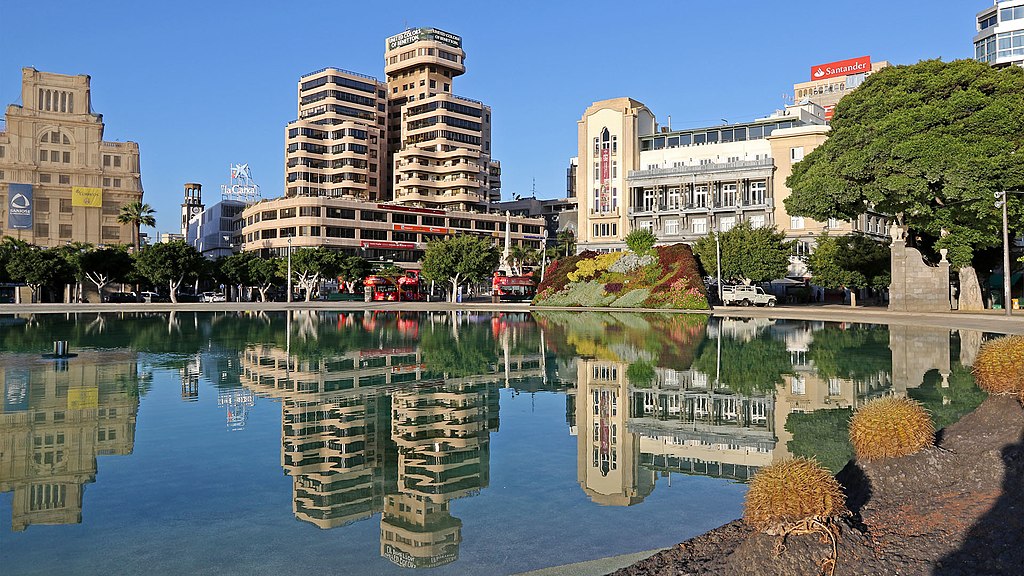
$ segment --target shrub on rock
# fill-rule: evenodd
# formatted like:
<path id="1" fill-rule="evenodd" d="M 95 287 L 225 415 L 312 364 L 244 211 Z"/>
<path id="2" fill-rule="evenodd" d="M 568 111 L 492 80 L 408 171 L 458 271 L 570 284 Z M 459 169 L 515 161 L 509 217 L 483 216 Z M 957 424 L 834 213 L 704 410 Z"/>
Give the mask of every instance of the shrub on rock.
<path id="1" fill-rule="evenodd" d="M 973 371 L 978 386 L 990 394 L 1001 395 L 1016 395 L 1024 401 L 1024 336 L 1016 335 L 1002 337 L 987 341 L 980 349 L 976 358 Z"/>
<path id="2" fill-rule="evenodd" d="M 856 411 L 850 421 L 849 434 L 857 459 L 868 460 L 899 457 L 916 453 L 934 442 L 934 427 L 928 412 L 919 402 L 909 398 L 885 397 L 869 402 Z"/>
<path id="3" fill-rule="evenodd" d="M 828 525 L 836 518 L 848 514 L 842 489 L 838 482 L 830 472 L 813 459 L 798 458 L 766 466 L 752 478 L 745 502 L 743 519 L 756 529 L 769 534 L 783 534 L 804 523 L 814 521 Z"/>

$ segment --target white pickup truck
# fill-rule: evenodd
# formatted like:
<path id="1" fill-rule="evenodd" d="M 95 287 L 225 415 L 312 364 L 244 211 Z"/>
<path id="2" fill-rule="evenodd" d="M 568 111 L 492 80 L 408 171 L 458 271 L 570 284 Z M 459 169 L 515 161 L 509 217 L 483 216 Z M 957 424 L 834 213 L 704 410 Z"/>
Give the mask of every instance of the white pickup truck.
<path id="1" fill-rule="evenodd" d="M 722 299 L 724 305 L 731 305 L 748 306 L 752 305 L 772 307 L 776 306 L 777 300 L 775 296 L 764 292 L 762 288 L 753 286 L 739 285 L 736 286 L 728 285 L 722 287 Z"/>

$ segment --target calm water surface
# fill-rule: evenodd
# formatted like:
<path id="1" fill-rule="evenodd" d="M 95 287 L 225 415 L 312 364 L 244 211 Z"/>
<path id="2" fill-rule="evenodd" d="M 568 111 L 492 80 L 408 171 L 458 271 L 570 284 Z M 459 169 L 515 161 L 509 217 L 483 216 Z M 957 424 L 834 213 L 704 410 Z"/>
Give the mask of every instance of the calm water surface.
<path id="1" fill-rule="evenodd" d="M 397 574 L 427 568 L 430 574 L 508 574 L 672 545 L 740 516 L 746 480 L 767 463 L 794 456 L 813 456 L 836 471 L 852 456 L 844 428 L 853 408 L 878 395 L 908 395 L 926 403 L 939 427 L 951 423 L 982 401 L 968 368 L 984 335 L 936 329 L 662 315 L 568 313 L 516 314 L 284 313 L 0 316 L 0 574 Z M 56 339 L 69 340 L 74 359 L 44 359 Z"/>

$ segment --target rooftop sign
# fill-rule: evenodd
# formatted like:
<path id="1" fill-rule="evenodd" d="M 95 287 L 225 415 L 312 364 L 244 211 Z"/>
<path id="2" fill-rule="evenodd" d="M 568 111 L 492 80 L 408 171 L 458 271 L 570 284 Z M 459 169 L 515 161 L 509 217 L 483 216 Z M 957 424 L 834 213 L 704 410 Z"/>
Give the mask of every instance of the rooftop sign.
<path id="1" fill-rule="evenodd" d="M 871 60 L 869 55 L 863 57 L 855 58 L 818 65 L 811 68 L 811 81 L 820 80 L 841 76 L 870 72 L 871 68 Z"/>
<path id="2" fill-rule="evenodd" d="M 401 33 L 387 38 L 386 42 L 388 51 L 419 41 L 434 41 L 446 44 L 456 48 L 461 48 L 461 37 L 435 28 L 412 28 Z"/>

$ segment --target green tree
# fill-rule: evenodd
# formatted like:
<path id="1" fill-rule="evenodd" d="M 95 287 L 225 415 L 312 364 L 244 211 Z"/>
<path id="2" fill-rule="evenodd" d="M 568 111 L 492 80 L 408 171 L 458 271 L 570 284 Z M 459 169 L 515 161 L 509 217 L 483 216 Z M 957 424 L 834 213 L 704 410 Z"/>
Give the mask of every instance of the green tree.
<path id="1" fill-rule="evenodd" d="M 12 260 L 19 251 L 28 249 L 32 246 L 28 242 L 8 236 L 4 236 L 0 241 L 0 282 L 8 283 L 14 281 L 7 270 L 8 263 Z"/>
<path id="2" fill-rule="evenodd" d="M 428 243 L 422 265 L 422 273 L 425 278 L 437 282 L 448 283 L 451 287 L 450 298 L 454 303 L 459 287 L 466 282 L 479 281 L 491 275 L 499 263 L 500 255 L 497 249 L 489 239 L 470 235 L 460 235 L 439 240 L 434 240 Z"/>
<path id="3" fill-rule="evenodd" d="M 102 248 L 86 252 L 81 256 L 80 263 L 85 278 L 96 286 L 99 297 L 102 303 L 104 289 L 107 285 L 113 282 L 126 280 L 133 267 L 133 262 L 125 247 L 116 247 Z"/>
<path id="4" fill-rule="evenodd" d="M 141 200 L 122 205 L 117 220 L 120 224 L 130 224 L 133 228 L 133 238 L 132 240 L 135 252 L 139 252 L 140 246 L 140 231 L 142 226 L 152 227 L 156 226 L 155 211 L 149 204 L 143 203 Z"/>
<path id="5" fill-rule="evenodd" d="M 813 338 L 808 347 L 807 357 L 814 366 L 818 375 L 824 379 L 833 378 L 860 380 L 876 375 L 880 372 L 892 372 L 892 355 L 889 346 L 889 331 L 883 327 L 843 327 L 830 325 L 813 332 Z"/>
<path id="6" fill-rule="evenodd" d="M 522 244 L 515 244 L 510 247 L 509 263 L 512 268 L 513 275 L 521 275 L 525 266 L 537 264 L 539 260 L 539 252 L 528 247 Z"/>
<path id="7" fill-rule="evenodd" d="M 338 278 L 344 283 L 346 292 L 353 293 L 355 289 L 355 284 L 361 282 L 370 272 L 372 268 L 371 264 L 364 258 L 357 256 L 341 256 L 339 260 L 337 272 Z"/>
<path id="8" fill-rule="evenodd" d="M 856 306 L 856 288 L 871 288 L 882 289 L 890 284 L 891 252 L 887 245 L 875 241 L 860 234 L 836 237 L 823 234 L 818 238 L 816 247 L 808 259 L 808 266 L 813 276 L 813 283 L 828 289 L 851 288 L 851 306 Z"/>
<path id="9" fill-rule="evenodd" d="M 9 276 L 14 282 L 23 282 L 29 286 L 33 295 L 33 300 L 40 301 L 42 296 L 40 289 L 45 288 L 56 290 L 62 285 L 70 282 L 74 276 L 74 270 L 58 249 L 47 249 L 31 246 L 26 248 L 18 249 L 10 258 L 7 263 L 6 269 Z"/>
<path id="10" fill-rule="evenodd" d="M 903 226 L 939 239 L 935 247 L 948 249 L 950 264 L 961 273 L 962 310 L 982 301 L 972 261 L 978 251 L 1000 245 L 1001 217 L 993 204 L 996 191 L 1024 188 L 1024 162 L 1013 154 L 1024 145 L 1024 73 L 1019 67 L 1000 69 L 970 59 L 945 63 L 932 59 L 909 66 L 892 66 L 870 76 L 860 87 L 842 99 L 836 107 L 829 139 L 796 164 L 786 184 L 794 191 L 783 201 L 789 213 L 823 221 L 829 218 L 852 219 L 868 210 L 894 215 Z M 1021 197 L 1010 195 L 1009 207 L 1015 235 L 1024 231 L 1024 208 Z"/>
<path id="11" fill-rule="evenodd" d="M 281 258 L 265 258 L 258 256 L 253 256 L 247 263 L 249 285 L 253 286 L 259 291 L 261 300 L 266 303 L 267 299 L 267 291 L 282 279 L 281 269 L 283 262 Z"/>
<path id="12" fill-rule="evenodd" d="M 745 341 L 727 337 L 722 337 L 719 356 L 719 342 L 709 339 L 704 341 L 699 354 L 693 363 L 693 369 L 708 375 L 710 381 L 718 375 L 721 386 L 745 395 L 764 394 L 772 392 L 783 383 L 783 375 L 793 373 L 792 362 L 784 342 L 763 334 L 749 341 Z"/>
<path id="13" fill-rule="evenodd" d="M 626 235 L 625 242 L 630 251 L 639 256 L 648 255 L 658 239 L 649 228 L 637 228 Z"/>
<path id="14" fill-rule="evenodd" d="M 558 232 L 556 236 L 558 253 L 563 256 L 569 256 L 575 254 L 576 250 L 576 240 L 574 232 L 568 228 Z"/>
<path id="15" fill-rule="evenodd" d="M 784 277 L 788 270 L 793 243 L 785 241 L 785 234 L 772 227 L 753 228 L 749 222 L 741 222 L 728 231 L 704 236 L 696 244 L 694 249 L 706 272 L 713 276 L 717 276 L 716 236 L 721 240 L 722 279 L 728 281 L 741 281 L 745 283 L 769 281 Z"/>
<path id="16" fill-rule="evenodd" d="M 292 270 L 296 278 L 296 284 L 305 291 L 305 302 L 311 301 L 313 293 L 320 285 L 324 279 L 336 276 L 339 268 L 339 253 L 322 247 L 315 248 L 300 248 L 294 251 L 292 257 Z M 281 264 L 286 266 L 285 261 Z"/>
<path id="17" fill-rule="evenodd" d="M 853 448 L 849 441 L 848 427 L 853 411 L 849 408 L 817 410 L 806 413 L 795 412 L 788 414 L 784 428 L 792 434 L 792 439 L 787 444 L 787 448 L 794 457 L 814 458 L 833 473 L 839 473 L 854 456 Z"/>
<path id="18" fill-rule="evenodd" d="M 197 279 L 203 272 L 207 265 L 206 261 L 195 248 L 183 241 L 177 241 L 155 244 L 138 253 L 136 264 L 141 275 L 155 284 L 164 284 L 168 285 L 171 302 L 177 303 L 177 292 L 184 281 Z"/>

